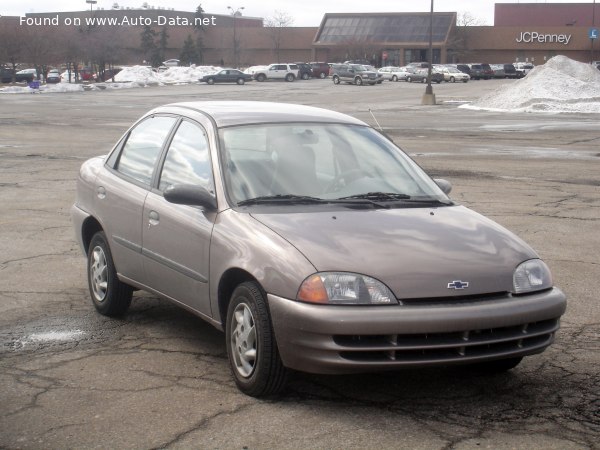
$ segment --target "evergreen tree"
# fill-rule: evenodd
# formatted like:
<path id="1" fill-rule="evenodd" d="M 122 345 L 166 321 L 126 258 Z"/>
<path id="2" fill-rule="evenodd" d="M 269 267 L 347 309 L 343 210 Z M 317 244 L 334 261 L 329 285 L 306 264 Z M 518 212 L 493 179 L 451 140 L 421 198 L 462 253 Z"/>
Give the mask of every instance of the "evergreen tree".
<path id="1" fill-rule="evenodd" d="M 205 30 L 202 21 L 204 17 L 204 11 L 200 3 L 195 12 L 195 19 L 198 19 L 194 26 L 196 35 L 196 42 L 195 44 L 198 63 L 203 63 L 203 50 L 204 46 L 203 41 L 203 34 Z"/>
<path id="2" fill-rule="evenodd" d="M 143 55 L 145 61 L 150 62 L 155 66 L 156 59 L 160 59 L 159 50 L 157 46 L 155 41 L 156 37 L 156 33 L 149 25 L 145 25 L 141 34 L 141 40 L 140 49 Z"/>
<path id="3" fill-rule="evenodd" d="M 198 61 L 198 54 L 192 36 L 188 34 L 183 47 L 179 58 L 182 64 L 188 65 L 189 64 L 196 64 Z"/>

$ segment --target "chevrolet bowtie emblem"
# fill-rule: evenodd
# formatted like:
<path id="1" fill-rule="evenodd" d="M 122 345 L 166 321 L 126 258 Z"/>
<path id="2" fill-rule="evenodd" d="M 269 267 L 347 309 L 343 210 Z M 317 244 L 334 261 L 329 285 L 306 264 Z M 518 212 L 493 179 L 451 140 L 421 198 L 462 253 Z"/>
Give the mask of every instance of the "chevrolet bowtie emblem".
<path id="1" fill-rule="evenodd" d="M 452 289 L 461 290 L 469 287 L 469 283 L 468 282 L 464 282 L 460 280 L 456 280 L 449 283 L 448 283 L 447 287 L 448 289 Z"/>

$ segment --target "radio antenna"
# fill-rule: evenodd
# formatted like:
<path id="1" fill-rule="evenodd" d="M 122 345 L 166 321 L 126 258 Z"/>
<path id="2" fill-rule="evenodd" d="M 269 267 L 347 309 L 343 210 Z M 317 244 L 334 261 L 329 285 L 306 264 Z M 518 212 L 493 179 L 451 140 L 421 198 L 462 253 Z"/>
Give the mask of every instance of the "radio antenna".
<path id="1" fill-rule="evenodd" d="M 383 132 L 383 129 L 377 120 L 370 107 L 368 110 L 371 115 L 372 116 L 380 131 L 381 132 Z"/>

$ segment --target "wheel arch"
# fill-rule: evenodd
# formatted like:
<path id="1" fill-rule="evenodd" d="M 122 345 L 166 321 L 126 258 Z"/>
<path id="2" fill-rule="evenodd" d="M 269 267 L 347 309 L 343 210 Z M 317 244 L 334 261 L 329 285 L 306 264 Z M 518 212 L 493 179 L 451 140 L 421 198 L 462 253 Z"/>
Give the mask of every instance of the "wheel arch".
<path id="1" fill-rule="evenodd" d="M 103 230 L 103 228 L 99 221 L 93 216 L 90 216 L 85 219 L 82 226 L 81 233 L 82 242 L 85 254 L 87 255 L 91 241 L 94 235 L 98 232 Z"/>
<path id="2" fill-rule="evenodd" d="M 255 282 L 260 287 L 261 291 L 265 292 L 259 281 L 250 273 L 240 268 L 231 268 L 224 272 L 219 281 L 217 293 L 218 297 L 218 311 L 219 315 L 218 320 L 223 330 L 225 329 L 228 306 L 234 291 L 239 285 L 245 282 Z"/>

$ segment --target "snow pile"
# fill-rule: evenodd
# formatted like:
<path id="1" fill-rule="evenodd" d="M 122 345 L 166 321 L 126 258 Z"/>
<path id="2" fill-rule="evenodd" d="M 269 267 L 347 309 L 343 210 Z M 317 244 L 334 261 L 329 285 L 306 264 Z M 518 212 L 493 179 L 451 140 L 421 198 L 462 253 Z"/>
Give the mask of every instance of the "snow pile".
<path id="1" fill-rule="evenodd" d="M 85 91 L 83 85 L 77 84 L 77 85 L 65 83 L 60 83 L 56 84 L 52 84 L 40 85 L 39 89 L 33 89 L 27 86 L 9 86 L 4 88 L 0 88 L 0 93 L 19 94 L 35 93 L 39 92 L 48 93 L 79 92 Z"/>
<path id="2" fill-rule="evenodd" d="M 192 66 L 188 67 L 170 67 L 166 70 L 161 72 L 156 72 L 146 66 L 140 66 L 126 67 L 115 76 L 115 82 L 129 82 L 141 86 L 175 84 L 185 84 L 198 82 L 201 77 L 208 74 L 212 74 L 220 70 L 220 67 L 210 66 Z"/>
<path id="3" fill-rule="evenodd" d="M 469 105 L 462 105 L 460 108 L 521 112 L 569 112 L 600 113 L 600 71 L 591 65 L 575 61 L 567 57 L 559 55 L 552 58 L 545 64 L 534 68 L 526 77 L 504 86 L 495 90 Z"/>

